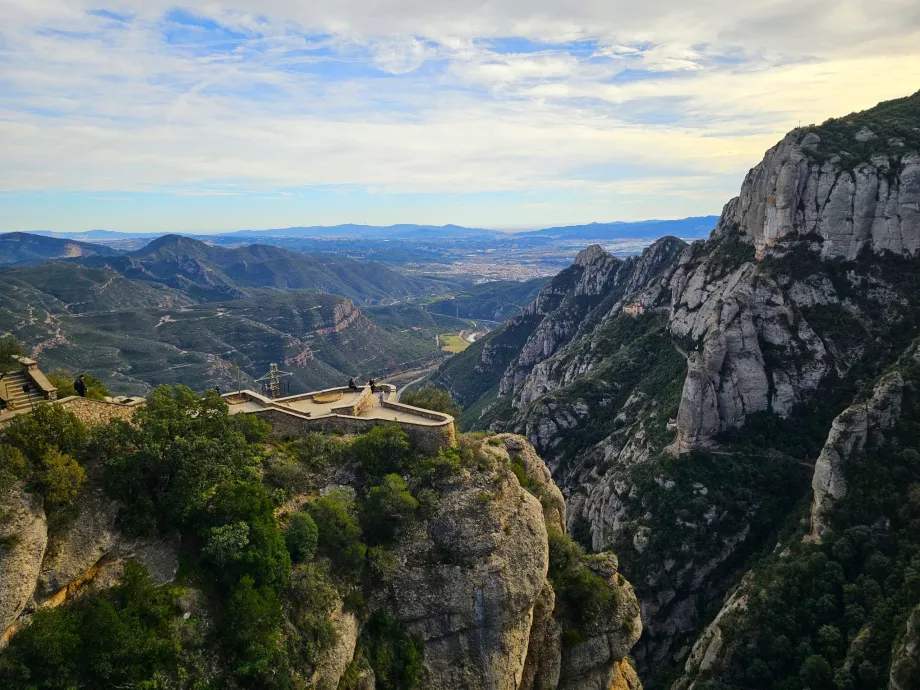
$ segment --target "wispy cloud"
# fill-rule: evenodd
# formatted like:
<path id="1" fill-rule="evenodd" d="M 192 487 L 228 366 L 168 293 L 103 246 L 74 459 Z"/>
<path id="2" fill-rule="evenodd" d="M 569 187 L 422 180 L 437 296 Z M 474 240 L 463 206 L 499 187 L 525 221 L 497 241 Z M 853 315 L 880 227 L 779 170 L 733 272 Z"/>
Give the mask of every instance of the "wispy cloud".
<path id="1" fill-rule="evenodd" d="M 80 0 L 0 0 L 0 189 L 6 229 L 25 226 L 99 226 L 105 221 L 89 203 L 74 217 L 36 200 L 36 195 L 114 192 L 157 194 L 168 216 L 172 197 L 179 219 L 189 199 L 242 196 L 258 218 L 258 202 L 313 188 L 309 206 L 291 203 L 289 223 L 351 219 L 335 199 L 343 188 L 393 201 L 365 202 L 395 220 L 517 225 L 541 222 L 529 193 L 555 194 L 547 222 L 675 215 L 717 210 L 736 189 L 743 174 L 782 133 L 801 122 L 817 121 L 920 89 L 920 8 L 910 0 L 869 3 L 853 0 L 787 0 L 749 7 L 728 0 L 621 2 L 500 1 L 472 10 L 450 0 L 314 3 L 281 0 L 169 3 L 158 0 L 119 0 L 106 5 Z M 216 212 L 215 225 L 236 226 L 240 214 Z M 500 207 L 485 200 L 490 193 L 507 195 Z M 133 227 L 149 230 L 140 216 Z"/>

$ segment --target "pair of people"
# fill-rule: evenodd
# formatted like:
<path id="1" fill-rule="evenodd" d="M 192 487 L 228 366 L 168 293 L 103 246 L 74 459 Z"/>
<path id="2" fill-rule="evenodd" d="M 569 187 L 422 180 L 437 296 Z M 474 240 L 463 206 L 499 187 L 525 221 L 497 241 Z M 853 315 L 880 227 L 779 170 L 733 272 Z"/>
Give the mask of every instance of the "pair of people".
<path id="1" fill-rule="evenodd" d="M 354 377 L 349 379 L 348 387 L 352 391 L 358 391 L 358 386 Z M 368 384 L 372 393 L 377 393 L 378 391 L 375 379 L 369 379 Z M 382 393 L 382 389 L 379 391 Z"/>

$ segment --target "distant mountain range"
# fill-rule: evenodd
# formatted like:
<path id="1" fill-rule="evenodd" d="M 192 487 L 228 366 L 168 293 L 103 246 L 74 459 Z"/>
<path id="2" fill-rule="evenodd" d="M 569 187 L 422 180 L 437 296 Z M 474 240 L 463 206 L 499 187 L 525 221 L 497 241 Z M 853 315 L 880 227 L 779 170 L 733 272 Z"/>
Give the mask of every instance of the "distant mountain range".
<path id="1" fill-rule="evenodd" d="M 654 239 L 669 235 L 687 238 L 705 237 L 715 226 L 718 216 L 705 216 L 671 220 L 652 220 L 633 222 L 594 223 L 579 225 L 557 226 L 522 232 L 505 232 L 481 228 L 472 228 L 449 224 L 444 226 L 411 224 L 400 224 L 385 226 L 346 224 L 331 226 L 302 226 L 276 229 L 235 231 L 210 235 L 186 233 L 187 237 L 222 243 L 221 240 L 265 240 L 269 238 L 385 239 L 414 240 L 503 239 L 550 237 L 577 240 Z M 29 231 L 30 234 L 89 242 L 115 242 L 121 240 L 154 239 L 162 233 L 129 233 L 105 230 L 91 230 L 83 232 Z"/>
<path id="2" fill-rule="evenodd" d="M 119 252 L 104 245 L 21 232 L 14 232 L 0 235 L 0 265 L 30 265 L 43 262 L 51 259 L 84 257 L 97 255 L 110 256 L 119 254 Z"/>
<path id="3" fill-rule="evenodd" d="M 250 296 L 252 288 L 307 289 L 345 296 L 361 303 L 372 303 L 417 297 L 451 287 L 449 283 L 428 278 L 413 278 L 405 276 L 375 262 L 362 262 L 344 257 L 293 252 L 268 245 L 258 244 L 234 248 L 212 246 L 198 240 L 177 235 L 164 235 L 139 250 L 115 256 L 99 256 L 80 258 L 79 263 L 89 267 L 114 269 L 127 278 L 156 282 L 183 291 L 203 301 L 234 299 Z"/>

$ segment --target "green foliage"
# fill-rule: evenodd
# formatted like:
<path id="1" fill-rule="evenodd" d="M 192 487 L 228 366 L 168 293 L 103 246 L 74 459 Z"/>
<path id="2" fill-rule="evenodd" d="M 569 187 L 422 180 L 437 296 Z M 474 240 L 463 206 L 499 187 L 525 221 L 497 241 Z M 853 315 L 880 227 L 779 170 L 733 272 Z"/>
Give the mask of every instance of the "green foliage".
<path id="1" fill-rule="evenodd" d="M 46 451 L 51 448 L 72 456 L 79 457 L 83 451 L 88 437 L 86 428 L 74 414 L 58 404 L 42 404 L 29 414 L 15 416 L 4 432 L 5 440 L 22 451 L 31 463 L 39 466 Z"/>
<path id="2" fill-rule="evenodd" d="M 0 337 L 0 372 L 5 372 L 16 366 L 18 362 L 17 358 L 25 355 L 25 348 L 22 342 L 12 336 Z"/>
<path id="3" fill-rule="evenodd" d="M 870 161 L 873 155 L 916 151 L 920 146 L 920 134 L 916 125 L 920 114 L 920 92 L 911 96 L 884 102 L 868 110 L 838 118 L 832 118 L 817 126 L 813 125 L 798 131 L 815 133 L 822 139 L 815 150 L 806 151 L 811 158 L 821 162 L 835 155 L 841 157 L 843 166 L 854 167 L 859 163 Z M 856 141 L 855 135 L 864 127 L 868 127 L 875 137 L 863 142 Z M 895 147 L 888 142 L 892 139 L 900 140 L 904 147 Z"/>
<path id="4" fill-rule="evenodd" d="M 920 603 L 920 421 L 920 405 L 913 385 L 905 387 L 899 423 L 882 438 L 871 434 L 864 449 L 844 465 L 848 494 L 836 502 L 827 518 L 828 528 L 820 545 L 801 543 L 800 534 L 792 534 L 783 557 L 773 555 L 758 566 L 746 614 L 733 622 L 729 635 L 741 643 L 724 678 L 728 682 L 746 682 L 751 688 L 783 690 L 793 687 L 881 690 L 886 689 L 892 650 L 905 631 L 908 614 Z M 911 360 L 898 365 L 908 383 L 920 381 L 920 368 Z M 770 671 L 762 677 L 753 680 L 745 670 L 757 665 Z"/>
<path id="5" fill-rule="evenodd" d="M 739 231 L 725 233 L 722 237 L 717 239 L 715 247 L 711 251 L 707 265 L 707 270 L 711 278 L 717 278 L 728 274 L 735 270 L 745 263 L 753 261 L 755 257 L 755 248 L 752 240 L 746 237 Z"/>
<path id="6" fill-rule="evenodd" d="M 270 586 L 257 586 L 253 578 L 246 575 L 233 586 L 228 599 L 226 613 L 221 623 L 221 632 L 225 648 L 231 653 L 234 672 L 238 679 L 248 687 L 271 688 L 289 688 L 291 684 L 287 660 L 283 650 L 281 630 L 281 606 L 275 589 Z"/>
<path id="7" fill-rule="evenodd" d="M 260 458 L 257 449 L 247 443 L 244 434 L 230 416 L 223 400 L 212 390 L 201 396 L 182 386 L 174 388 L 161 386 L 148 396 L 147 406 L 137 411 L 137 425 L 113 423 L 106 437 L 107 485 L 110 493 L 124 502 L 121 518 L 123 527 L 138 533 L 149 533 L 157 529 L 169 529 L 188 525 L 197 511 L 201 510 L 215 486 L 224 482 L 252 478 Z"/>
<path id="8" fill-rule="evenodd" d="M 8 444 L 0 443 L 0 495 L 12 488 L 19 480 L 23 479 L 27 476 L 29 468 L 26 458 L 20 449 Z"/>
<path id="9" fill-rule="evenodd" d="M 48 448 L 42 457 L 39 478 L 41 491 L 46 500 L 54 505 L 68 505 L 78 496 L 85 479 L 85 471 L 73 457 L 59 451 L 55 448 Z"/>
<path id="10" fill-rule="evenodd" d="M 318 532 L 318 553 L 330 559 L 334 564 L 347 572 L 358 573 L 363 566 L 367 547 L 361 542 L 362 531 L 357 515 L 357 509 L 353 500 L 344 491 L 331 491 L 328 496 L 318 498 L 308 504 L 306 508 L 316 524 Z"/>
<path id="11" fill-rule="evenodd" d="M 242 559 L 249 544 L 249 527 L 244 521 L 210 528 L 206 545 L 202 552 L 205 557 L 210 559 L 214 564 L 221 568 Z"/>
<path id="12" fill-rule="evenodd" d="M 50 371 L 47 375 L 48 380 L 57 390 L 57 398 L 62 398 L 77 395 L 74 385 L 77 376 L 65 370 L 59 369 Z M 84 375 L 84 382 L 87 388 L 85 397 L 97 400 L 102 400 L 111 394 L 100 378 L 88 373 Z"/>
<path id="13" fill-rule="evenodd" d="M 456 419 L 460 418 L 463 408 L 455 402 L 449 392 L 444 391 L 430 385 L 416 391 L 409 390 L 403 393 L 400 399 L 405 404 L 451 415 Z"/>
<path id="14" fill-rule="evenodd" d="M 253 578 L 257 585 L 283 586 L 287 579 L 291 564 L 284 538 L 274 519 L 274 504 L 266 489 L 261 485 L 250 483 L 222 484 L 217 490 L 202 519 L 209 535 L 207 549 L 233 557 L 222 564 L 218 576 L 225 580 L 234 581 L 245 575 Z"/>
<path id="15" fill-rule="evenodd" d="M 550 530 L 548 535 L 549 539 L 549 577 L 557 597 L 557 609 L 562 618 L 573 628 L 577 629 L 589 624 L 609 612 L 614 600 L 614 591 L 604 579 L 594 574 L 586 565 L 579 545 L 557 530 Z"/>
<path id="16" fill-rule="evenodd" d="M 409 636 L 404 627 L 382 610 L 377 610 L 373 614 L 364 629 L 361 640 L 363 650 L 375 674 L 376 686 L 381 690 L 410 690 L 418 685 L 421 679 L 423 658 L 423 643 L 420 638 Z"/>
<path id="17" fill-rule="evenodd" d="M 415 463 L 416 457 L 406 432 L 396 424 L 375 426 L 370 432 L 357 437 L 351 445 L 351 451 L 359 466 L 372 481 L 391 473 L 404 474 L 412 468 Z"/>
<path id="18" fill-rule="evenodd" d="M 361 507 L 361 523 L 368 545 L 391 544 L 397 533 L 415 518 L 420 502 L 408 491 L 404 480 L 398 474 L 388 474 L 383 479 L 382 484 L 371 488 Z"/>
<path id="19" fill-rule="evenodd" d="M 271 425 L 262 419 L 258 415 L 250 414 L 242 414 L 232 417 L 231 419 L 248 443 L 262 443 L 266 442 L 271 431 Z"/>
<path id="20" fill-rule="evenodd" d="M 83 597 L 71 606 L 38 610 L 30 624 L 12 638 L 9 648 L 0 655 L 0 687 L 4 690 L 71 690 L 75 688 L 110 688 L 125 687 L 150 689 L 176 687 L 181 671 L 178 631 L 180 623 L 176 601 L 179 590 L 168 586 L 156 587 L 145 569 L 132 561 L 125 565 L 122 583 L 106 593 Z"/>
<path id="21" fill-rule="evenodd" d="M 335 639 L 336 633 L 329 617 L 339 601 L 339 595 L 331 582 L 327 561 L 319 561 L 295 566 L 291 574 L 290 583 L 285 593 L 285 597 L 290 607 L 290 615 L 298 634 L 288 636 L 288 653 L 291 658 L 299 660 L 302 665 L 309 666 L 316 662 L 317 652 L 332 643 Z"/>
<path id="22" fill-rule="evenodd" d="M 293 561 L 298 563 L 311 560 L 316 552 L 318 541 L 318 527 L 309 513 L 295 513 L 290 519 L 285 536 L 286 545 Z"/>

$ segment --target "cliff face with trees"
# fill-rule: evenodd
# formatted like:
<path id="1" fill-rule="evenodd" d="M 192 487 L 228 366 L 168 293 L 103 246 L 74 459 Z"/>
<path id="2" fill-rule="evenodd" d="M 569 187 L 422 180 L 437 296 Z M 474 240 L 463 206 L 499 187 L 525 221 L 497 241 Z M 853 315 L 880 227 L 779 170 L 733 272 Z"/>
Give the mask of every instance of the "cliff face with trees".
<path id="1" fill-rule="evenodd" d="M 466 437 L 432 458 L 418 452 L 398 426 L 385 426 L 355 438 L 316 434 L 269 443 L 266 425 L 248 416 L 231 417 L 215 392 L 200 396 L 186 388 L 157 388 L 131 422 L 118 420 L 88 429 L 66 409 L 49 405 L 17 418 L 4 429 L 0 449 L 0 498 L 4 517 L 0 541 L 0 688 L 444 688 L 641 688 L 626 656 L 642 631 L 637 599 L 613 555 L 586 556 L 566 534 L 565 503 L 532 445 L 516 435 Z"/>
<path id="2" fill-rule="evenodd" d="M 659 687 L 900 687 L 916 660 L 912 610 L 920 601 L 910 587 L 912 551 L 893 547 L 899 539 L 911 540 L 908 492 L 918 471 L 908 419 L 896 412 L 908 404 L 913 341 L 920 333 L 917 252 L 920 240 L 920 93 L 873 109 L 791 132 L 748 174 L 738 198 L 730 200 L 709 239 L 686 246 L 670 237 L 657 241 L 639 257 L 622 262 L 595 246 L 581 253 L 575 265 L 549 283 L 531 305 L 493 334 L 443 365 L 436 381 L 463 400 L 465 426 L 524 434 L 542 456 L 566 498 L 569 531 L 588 551 L 618 553 L 624 574 L 637 586 L 645 632 L 633 653 L 646 687 Z M 833 578 L 837 588 L 822 603 L 827 629 L 799 622 L 820 618 L 804 598 L 799 609 L 782 604 L 784 593 L 811 576 L 803 564 L 835 557 L 825 535 L 856 529 L 839 548 L 858 551 Z M 871 579 L 896 595 L 883 610 L 892 625 L 870 624 L 879 597 L 854 594 Z M 784 649 L 766 650 L 767 637 L 755 631 L 770 616 L 786 616 Z M 859 468 L 876 443 L 892 454 L 868 461 L 878 474 L 869 485 Z M 863 506 L 845 518 L 834 517 L 849 500 Z M 728 624 L 736 645 L 719 654 Z M 902 518 L 893 517 L 896 505 L 880 498 L 900 495 Z M 742 581 L 758 589 L 758 599 L 745 592 Z"/>

